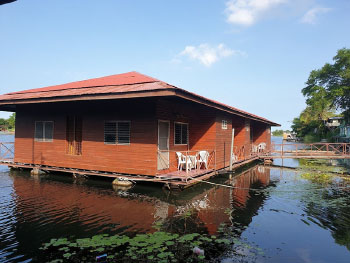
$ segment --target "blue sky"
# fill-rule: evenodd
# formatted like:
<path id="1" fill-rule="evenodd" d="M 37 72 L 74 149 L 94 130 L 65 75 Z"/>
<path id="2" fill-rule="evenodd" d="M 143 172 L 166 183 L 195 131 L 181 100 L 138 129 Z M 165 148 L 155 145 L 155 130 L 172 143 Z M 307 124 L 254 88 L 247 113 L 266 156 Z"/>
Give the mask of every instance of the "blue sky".
<path id="1" fill-rule="evenodd" d="M 267 118 L 282 124 L 283 129 L 289 128 L 292 119 L 297 116 L 304 107 L 304 99 L 300 92 L 311 70 L 319 68 L 326 62 L 330 62 L 338 49 L 350 46 L 350 1 L 346 0 L 323 1 L 319 0 L 230 0 L 142 1 L 102 0 L 98 1 L 30 0 L 19 0 L 13 3 L 0 6 L 0 93 L 29 89 L 132 71 L 138 71 L 182 88 Z M 8 113 L 0 112 L 0 117 L 7 117 Z"/>

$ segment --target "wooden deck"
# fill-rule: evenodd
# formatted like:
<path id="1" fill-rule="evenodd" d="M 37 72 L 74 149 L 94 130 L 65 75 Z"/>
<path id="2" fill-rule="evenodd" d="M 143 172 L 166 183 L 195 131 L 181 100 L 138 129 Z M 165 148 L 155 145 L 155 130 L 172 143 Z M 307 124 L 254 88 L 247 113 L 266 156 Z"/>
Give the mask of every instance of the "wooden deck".
<path id="1" fill-rule="evenodd" d="M 11 168 L 20 169 L 38 169 L 44 172 L 59 172 L 66 173 L 70 174 L 74 176 L 80 175 L 81 176 L 100 176 L 114 178 L 121 178 L 125 180 L 129 180 L 133 182 L 149 182 L 160 183 L 166 185 L 169 189 L 174 188 L 186 188 L 216 175 L 224 173 L 228 173 L 228 167 L 220 170 L 210 169 L 194 169 L 186 172 L 185 170 L 179 171 L 171 172 L 154 176 L 136 175 L 124 174 L 111 172 L 69 168 L 44 165 L 37 165 L 22 163 L 17 163 L 10 159 L 0 159 L 0 164 L 5 165 Z M 233 164 L 233 169 L 237 169 L 239 167 L 259 159 L 259 156 L 253 156 L 244 160 L 238 161 Z"/>
<path id="2" fill-rule="evenodd" d="M 273 144 L 269 153 L 267 154 L 261 154 L 259 158 L 266 159 L 284 159 L 288 158 L 299 159 L 350 159 L 350 143 L 316 143 L 310 144 L 297 143 L 293 144 Z"/>
<path id="3" fill-rule="evenodd" d="M 14 143 L 0 143 L 0 164 L 6 165 L 13 168 L 35 169 L 39 169 L 45 172 L 59 172 L 68 173 L 73 175 L 92 176 L 101 176 L 113 178 L 121 178 L 125 180 L 129 180 L 135 182 L 151 182 L 163 184 L 170 188 L 185 188 L 221 173 L 228 173 L 228 166 L 220 170 L 216 170 L 214 166 L 209 166 L 209 169 L 193 169 L 186 172 L 185 170 L 171 172 L 162 174 L 157 174 L 156 176 L 134 175 L 111 172 L 69 168 L 44 165 L 36 165 L 25 163 L 16 163 L 13 161 L 14 151 Z M 233 163 L 233 170 L 239 167 L 259 159 L 264 160 L 266 159 L 287 158 L 342 159 L 350 159 L 350 143 L 329 143 L 299 144 L 274 144 L 268 153 L 259 153 L 240 160 Z"/>

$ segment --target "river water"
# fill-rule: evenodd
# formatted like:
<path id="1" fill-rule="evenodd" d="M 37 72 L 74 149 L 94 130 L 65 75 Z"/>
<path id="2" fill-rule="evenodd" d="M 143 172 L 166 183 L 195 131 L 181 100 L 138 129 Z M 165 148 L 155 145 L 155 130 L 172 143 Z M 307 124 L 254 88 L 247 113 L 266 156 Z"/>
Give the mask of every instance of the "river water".
<path id="1" fill-rule="evenodd" d="M 120 233 L 146 233 L 155 231 L 155 224 L 161 225 L 163 230 L 181 234 L 194 232 L 216 234 L 222 224 L 234 228 L 244 246 L 234 245 L 219 259 L 223 262 L 300 262 L 350 262 L 350 198 L 348 184 L 349 163 L 343 160 L 335 161 L 308 162 L 304 160 L 283 161 L 284 168 L 256 165 L 236 172 L 232 179 L 227 175 L 221 175 L 210 180 L 217 185 L 202 183 L 181 192 L 172 192 L 162 189 L 159 185 L 139 184 L 128 190 L 113 188 L 110 180 L 101 178 L 77 179 L 61 174 L 52 174 L 33 177 L 26 171 L 11 171 L 5 166 L 0 167 L 0 262 L 30 262 L 40 254 L 39 246 L 53 238 L 68 237 L 78 238 L 89 237 L 101 233 L 113 234 Z M 316 166 L 329 177 L 309 177 L 322 173 L 313 171 Z M 0 135 L 2 141 L 13 140 L 13 136 Z M 234 188 L 221 187 L 220 184 L 236 186 Z M 282 165 L 281 161 L 276 160 L 276 165 Z M 263 189 L 258 192 L 253 189 Z"/>

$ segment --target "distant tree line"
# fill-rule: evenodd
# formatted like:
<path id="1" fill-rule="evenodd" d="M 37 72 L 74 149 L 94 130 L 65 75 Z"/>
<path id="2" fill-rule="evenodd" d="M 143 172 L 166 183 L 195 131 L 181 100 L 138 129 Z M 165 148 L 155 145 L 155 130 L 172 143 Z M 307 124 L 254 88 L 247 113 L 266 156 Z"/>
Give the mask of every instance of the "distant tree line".
<path id="1" fill-rule="evenodd" d="M 350 122 L 350 49 L 343 48 L 339 50 L 333 59 L 334 63 L 333 64 L 327 63 L 320 69 L 311 71 L 305 87 L 302 89 L 302 93 L 306 98 L 306 108 L 300 113 L 299 117 L 293 119 L 292 130 L 296 133 L 298 137 L 302 138 L 306 141 L 317 141 L 324 138 L 329 138 L 333 136 L 332 131 L 328 130 L 324 123 L 328 118 L 336 116 L 343 116 L 347 122 Z"/>
<path id="2" fill-rule="evenodd" d="M 13 113 L 8 119 L 0 118 L 0 131 L 11 131 L 15 129 L 15 113 Z"/>
<path id="3" fill-rule="evenodd" d="M 272 131 L 272 135 L 275 136 L 282 137 L 284 133 L 290 133 L 290 132 L 289 130 L 285 130 L 285 131 L 281 129 L 277 129 L 277 130 Z"/>

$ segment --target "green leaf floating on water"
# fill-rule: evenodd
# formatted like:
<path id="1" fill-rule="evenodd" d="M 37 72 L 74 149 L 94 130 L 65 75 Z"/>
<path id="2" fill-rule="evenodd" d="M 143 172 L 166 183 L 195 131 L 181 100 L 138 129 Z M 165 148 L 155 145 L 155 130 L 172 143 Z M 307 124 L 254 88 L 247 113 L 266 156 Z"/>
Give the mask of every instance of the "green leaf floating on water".
<path id="1" fill-rule="evenodd" d="M 229 244 L 232 242 L 230 240 L 226 239 L 216 239 L 215 242 L 220 243 Z"/>
<path id="2" fill-rule="evenodd" d="M 66 253 L 62 255 L 64 256 L 62 257 L 67 258 L 69 258 L 73 255 L 70 253 Z"/>
<path id="3" fill-rule="evenodd" d="M 227 245 L 232 243 L 226 236 L 232 237 L 232 233 L 227 230 L 225 235 L 214 236 L 210 236 L 206 234 L 192 233 L 182 235 L 159 231 L 148 234 L 138 234 L 132 237 L 124 235 L 119 235 L 109 236 L 105 234 L 93 236 L 92 238 L 82 238 L 74 240 L 68 240 L 67 238 L 57 239 L 52 239 L 49 243 L 43 244 L 42 249 L 49 253 L 43 253 L 45 258 L 41 259 L 42 262 L 50 262 L 53 260 L 60 260 L 78 262 L 95 262 L 97 256 L 107 253 L 106 262 L 141 262 L 183 262 L 184 259 L 189 262 L 211 262 L 216 259 L 227 249 Z M 205 256 L 199 256 L 193 252 L 193 247 L 199 247 L 205 251 Z M 242 241 L 242 246 L 245 245 Z"/>

